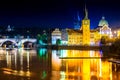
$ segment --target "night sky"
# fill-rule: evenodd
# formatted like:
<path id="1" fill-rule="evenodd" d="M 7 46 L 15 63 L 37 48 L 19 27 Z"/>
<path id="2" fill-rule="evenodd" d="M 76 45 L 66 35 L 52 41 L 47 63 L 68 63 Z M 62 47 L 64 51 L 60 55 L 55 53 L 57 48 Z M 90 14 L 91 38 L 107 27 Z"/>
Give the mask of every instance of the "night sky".
<path id="1" fill-rule="evenodd" d="M 3 0 L 5 1 L 0 1 L 0 26 L 4 26 L 11 25 L 15 27 L 41 27 L 45 26 L 46 28 L 50 27 L 55 28 L 57 27 L 62 28 L 73 28 L 74 19 L 77 17 L 77 12 L 79 12 L 80 18 L 82 20 L 84 16 L 84 5 L 86 4 L 88 11 L 89 18 L 91 21 L 91 28 L 93 28 L 97 26 L 99 21 L 103 15 L 109 23 L 110 27 L 116 27 L 120 26 L 120 4 L 119 0 L 18 0 L 14 1 L 10 0 Z"/>

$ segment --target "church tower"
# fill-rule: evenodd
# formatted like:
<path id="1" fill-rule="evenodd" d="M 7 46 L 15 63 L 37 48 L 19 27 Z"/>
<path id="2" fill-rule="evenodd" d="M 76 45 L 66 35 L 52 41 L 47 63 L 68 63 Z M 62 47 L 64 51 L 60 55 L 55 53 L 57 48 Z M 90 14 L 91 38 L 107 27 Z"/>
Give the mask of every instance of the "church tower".
<path id="1" fill-rule="evenodd" d="M 74 22 L 74 29 L 78 30 L 77 29 L 79 30 L 80 26 L 80 19 L 79 12 L 77 12 L 77 17 L 75 17 Z"/>
<path id="2" fill-rule="evenodd" d="M 83 34 L 83 45 L 90 45 L 90 20 L 88 18 L 88 12 L 86 8 L 86 5 L 85 7 L 85 16 L 83 20 L 82 21 L 82 29 L 81 27 Z"/>

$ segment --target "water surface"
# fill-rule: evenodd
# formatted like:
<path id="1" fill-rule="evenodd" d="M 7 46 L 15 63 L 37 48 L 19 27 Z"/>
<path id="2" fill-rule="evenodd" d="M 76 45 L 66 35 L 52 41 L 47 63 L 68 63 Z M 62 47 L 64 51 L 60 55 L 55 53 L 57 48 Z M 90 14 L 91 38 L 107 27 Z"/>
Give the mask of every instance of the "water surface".
<path id="1" fill-rule="evenodd" d="M 108 58 L 102 58 L 101 60 L 102 55 L 103 55 L 101 51 L 95 51 L 91 50 L 87 51 L 81 50 L 57 50 L 45 49 L 29 50 L 19 49 L 9 50 L 5 50 L 1 49 L 0 52 L 0 80 L 118 80 L 120 79 L 119 74 L 119 72 L 115 72 L 116 68 L 116 64 L 115 66 L 112 62 L 108 62 Z"/>

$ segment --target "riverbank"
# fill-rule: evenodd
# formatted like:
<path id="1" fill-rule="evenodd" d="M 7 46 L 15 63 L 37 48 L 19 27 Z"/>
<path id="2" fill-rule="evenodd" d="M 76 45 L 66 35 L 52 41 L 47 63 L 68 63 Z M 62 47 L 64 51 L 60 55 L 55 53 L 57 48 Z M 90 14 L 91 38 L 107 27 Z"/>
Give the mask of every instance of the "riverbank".
<path id="1" fill-rule="evenodd" d="M 57 49 L 68 49 L 72 50 L 70 49 L 77 50 L 103 50 L 101 49 L 105 50 L 109 50 L 109 46 L 89 46 L 75 45 L 39 45 L 38 48 L 44 48 Z"/>

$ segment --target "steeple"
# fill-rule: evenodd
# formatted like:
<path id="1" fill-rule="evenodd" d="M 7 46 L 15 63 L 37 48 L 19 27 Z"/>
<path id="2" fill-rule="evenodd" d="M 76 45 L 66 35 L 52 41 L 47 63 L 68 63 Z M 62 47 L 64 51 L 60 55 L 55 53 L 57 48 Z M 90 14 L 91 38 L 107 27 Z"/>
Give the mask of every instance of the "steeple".
<path id="1" fill-rule="evenodd" d="M 79 11 L 77 11 L 77 14 L 74 21 L 74 29 L 79 29 L 80 27 L 80 20 Z"/>
<path id="2" fill-rule="evenodd" d="M 86 4 L 85 7 L 85 15 L 84 19 L 88 19 L 88 12 L 86 8 Z"/>
<path id="3" fill-rule="evenodd" d="M 77 11 L 77 20 L 80 21 L 79 11 L 78 13 Z"/>
<path id="4" fill-rule="evenodd" d="M 102 16 L 102 20 L 105 20 L 105 18 L 106 17 Z"/>
<path id="5" fill-rule="evenodd" d="M 90 20 L 88 18 L 88 13 L 86 8 L 86 4 L 85 6 L 85 16 L 83 20 L 82 21 L 82 28 L 81 28 L 83 35 L 83 41 L 82 39 L 83 43 L 81 44 L 86 45 L 90 45 Z"/>

